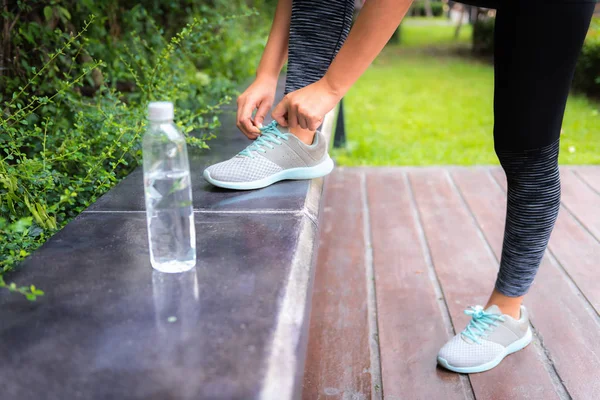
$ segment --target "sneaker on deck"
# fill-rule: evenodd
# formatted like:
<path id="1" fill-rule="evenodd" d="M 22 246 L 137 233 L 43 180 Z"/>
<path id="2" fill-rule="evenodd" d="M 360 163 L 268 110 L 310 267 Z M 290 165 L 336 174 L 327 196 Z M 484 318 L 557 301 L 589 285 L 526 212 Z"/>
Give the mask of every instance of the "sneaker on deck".
<path id="1" fill-rule="evenodd" d="M 492 305 L 486 311 L 480 306 L 472 307 L 464 312 L 468 315 L 471 315 L 472 319 L 463 332 L 457 335 L 444 345 L 438 355 L 437 362 L 443 367 L 449 370 L 460 373 L 476 373 L 489 370 L 497 366 L 505 357 L 526 347 L 532 340 L 532 333 L 526 308 L 521 305 L 521 318 L 517 320 L 508 315 L 502 313 L 496 305 Z"/>
<path id="2" fill-rule="evenodd" d="M 229 160 L 208 167 L 204 172 L 203 176 L 207 181 L 216 186 L 229 189 L 246 190 L 263 188 L 281 180 L 313 179 L 325 176 L 333 170 L 334 164 L 328 154 L 326 141 L 321 133 L 317 131 L 312 145 L 307 145 L 301 141 L 287 129 L 279 125 L 275 121 L 261 129 L 261 136 L 245 149 Z"/>

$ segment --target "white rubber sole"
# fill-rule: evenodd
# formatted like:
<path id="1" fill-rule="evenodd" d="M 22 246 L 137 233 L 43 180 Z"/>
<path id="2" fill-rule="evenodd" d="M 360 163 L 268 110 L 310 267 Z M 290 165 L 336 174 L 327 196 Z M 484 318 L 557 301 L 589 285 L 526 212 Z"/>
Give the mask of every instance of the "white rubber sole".
<path id="1" fill-rule="evenodd" d="M 283 180 L 302 180 L 318 178 L 328 175 L 333 170 L 334 166 L 333 160 L 328 155 L 326 159 L 319 164 L 312 167 L 306 167 L 286 169 L 259 180 L 247 182 L 227 182 L 217 180 L 211 177 L 208 170 L 204 171 L 203 176 L 208 182 L 215 186 L 228 189 L 239 190 L 250 190 L 263 188 Z"/>
<path id="2" fill-rule="evenodd" d="M 507 356 L 520 350 L 521 350 L 531 343 L 532 339 L 532 334 L 531 327 L 529 327 L 524 337 L 510 344 L 503 353 L 501 353 L 493 360 L 481 365 L 470 367 L 455 367 L 449 364 L 448 361 L 440 357 L 437 358 L 438 364 L 451 371 L 459 373 L 475 373 L 484 372 L 494 368 Z"/>

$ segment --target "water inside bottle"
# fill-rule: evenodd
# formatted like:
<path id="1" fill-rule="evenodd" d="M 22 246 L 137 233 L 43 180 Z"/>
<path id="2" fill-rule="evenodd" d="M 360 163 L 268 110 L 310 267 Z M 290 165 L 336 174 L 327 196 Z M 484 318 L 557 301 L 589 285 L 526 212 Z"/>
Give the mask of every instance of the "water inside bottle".
<path id="1" fill-rule="evenodd" d="M 160 271 L 173 273 L 186 271 L 194 267 L 196 260 L 195 228 L 194 224 L 190 175 L 189 171 L 183 170 L 151 172 L 145 176 L 147 219 L 150 247 L 151 262 L 154 268 Z"/>

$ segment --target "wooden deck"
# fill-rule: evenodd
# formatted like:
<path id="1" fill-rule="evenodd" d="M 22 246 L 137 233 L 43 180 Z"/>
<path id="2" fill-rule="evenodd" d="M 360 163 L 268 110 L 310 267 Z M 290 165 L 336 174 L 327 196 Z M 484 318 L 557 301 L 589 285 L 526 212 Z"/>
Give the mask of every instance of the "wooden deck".
<path id="1" fill-rule="evenodd" d="M 436 367 L 436 355 L 440 347 L 469 321 L 462 311 L 470 305 L 485 304 L 495 281 L 501 250 L 505 212 L 505 176 L 500 168 L 433 167 L 429 168 L 339 168 L 327 179 L 324 215 L 313 299 L 308 358 L 306 363 L 304 395 L 305 399 L 457 399 L 600 399 L 600 167 L 569 167 L 562 169 L 562 206 L 557 223 L 534 285 L 525 300 L 534 330 L 534 342 L 524 350 L 508 357 L 496 368 L 488 372 L 469 376 L 451 373 Z"/>

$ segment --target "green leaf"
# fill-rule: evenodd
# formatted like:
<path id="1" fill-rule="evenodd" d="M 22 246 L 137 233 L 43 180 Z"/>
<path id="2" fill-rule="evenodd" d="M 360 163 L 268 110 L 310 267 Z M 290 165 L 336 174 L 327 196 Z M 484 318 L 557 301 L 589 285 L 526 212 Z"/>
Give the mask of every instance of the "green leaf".
<path id="1" fill-rule="evenodd" d="M 68 20 L 71 20 L 71 15 L 69 11 L 65 8 L 63 7 L 59 7 L 59 10 L 62 15 Z"/>
<path id="2" fill-rule="evenodd" d="M 43 230 L 41 227 L 37 226 L 36 226 L 30 229 L 28 233 L 30 237 L 36 237 L 40 236 L 43 232 Z"/>
<path id="3" fill-rule="evenodd" d="M 32 222 L 31 218 L 29 217 L 30 218 L 25 217 L 27 218 L 22 218 L 17 221 L 13 224 L 12 229 L 15 232 L 20 233 L 24 232 L 31 226 Z"/>
<path id="4" fill-rule="evenodd" d="M 46 19 L 46 21 L 50 21 L 52 19 L 54 12 L 53 13 L 53 8 L 49 6 L 46 6 L 44 9 L 44 15 Z"/>

